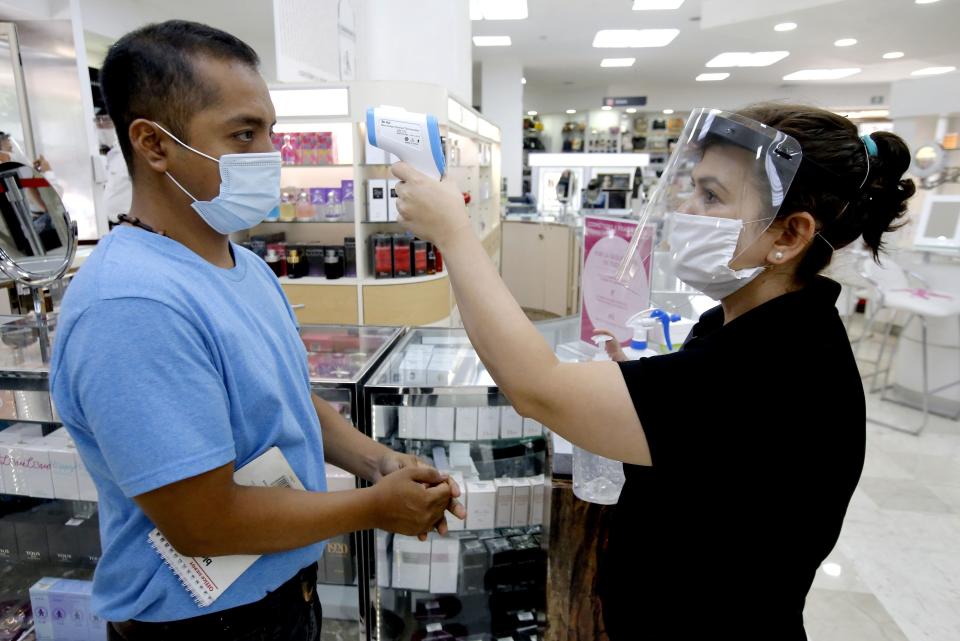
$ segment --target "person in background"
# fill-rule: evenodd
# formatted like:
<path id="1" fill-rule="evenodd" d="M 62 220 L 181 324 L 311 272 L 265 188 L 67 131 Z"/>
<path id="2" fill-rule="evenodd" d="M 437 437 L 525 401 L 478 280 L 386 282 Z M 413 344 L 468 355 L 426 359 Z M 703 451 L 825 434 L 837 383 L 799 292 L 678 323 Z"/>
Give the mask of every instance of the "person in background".
<path id="1" fill-rule="evenodd" d="M 864 462 L 866 419 L 863 385 L 836 303 L 841 286 L 819 275 L 836 251 L 861 237 L 878 259 L 887 232 L 896 229 L 916 186 L 903 176 L 912 161 L 909 149 L 898 135 L 882 131 L 860 138 L 856 125 L 840 115 L 813 107 L 773 103 L 750 107 L 733 114 L 705 109 L 682 139 L 690 154 L 671 158 L 661 184 L 671 194 L 669 240 L 677 278 L 721 303 L 701 316 L 680 351 L 626 362 L 561 363 L 510 294 L 473 230 L 454 180 L 433 181 L 403 162 L 395 165 L 399 212 L 407 229 L 441 248 L 468 336 L 495 381 L 523 416 L 533 418 L 582 448 L 624 463 L 626 479 L 609 533 L 609 547 L 600 561 L 599 593 L 607 633 L 613 641 L 703 639 L 804 641 L 804 603 L 817 569 L 836 543 Z"/>
<path id="2" fill-rule="evenodd" d="M 63 194 L 63 188 L 59 181 L 50 164 L 42 154 L 32 163 L 30 163 L 20 144 L 15 141 L 9 133 L 0 130 L 0 162 L 17 162 L 24 165 L 30 166 L 36 171 L 42 174 L 61 197 Z"/>
<path id="3" fill-rule="evenodd" d="M 102 68 L 102 89 L 132 181 L 131 212 L 98 245 L 73 280 L 62 304 L 51 367 L 51 394 L 98 491 L 103 554 L 94 577 L 92 608 L 107 621 L 110 640 L 205 639 L 209 641 L 251 639 L 314 641 L 320 639 L 321 607 L 314 590 L 323 540 L 337 535 L 374 528 L 424 537 L 433 529 L 446 533 L 445 510 L 465 517 L 456 483 L 411 456 L 397 453 L 362 434 L 311 391 L 305 349 L 291 308 L 276 277 L 260 258 L 230 241 L 229 234 L 256 226 L 280 200 L 280 159 L 270 142 L 276 114 L 254 50 L 236 37 L 208 26 L 184 20 L 145 26 L 120 38 L 109 50 Z M 178 552 L 188 556 L 263 555 L 211 604 L 201 609 L 147 540 L 155 526 Z M 234 483 L 234 471 L 277 446 L 307 491 L 279 487 L 246 487 Z M 363 489 L 325 493 L 324 460 L 374 484 Z"/>
<path id="4" fill-rule="evenodd" d="M 104 186 L 103 203 L 108 219 L 112 223 L 116 223 L 119 215 L 129 213 L 132 197 L 132 185 L 126 163 L 117 140 L 117 135 L 112 120 L 106 112 L 96 115 L 96 129 L 100 152 L 104 156 L 106 176 Z"/>

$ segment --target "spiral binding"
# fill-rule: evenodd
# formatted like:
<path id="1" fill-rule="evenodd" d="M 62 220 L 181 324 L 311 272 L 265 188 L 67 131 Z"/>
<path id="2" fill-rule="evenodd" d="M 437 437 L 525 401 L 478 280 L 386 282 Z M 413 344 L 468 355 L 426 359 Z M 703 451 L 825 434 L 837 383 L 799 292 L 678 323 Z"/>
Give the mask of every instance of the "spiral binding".
<path id="1" fill-rule="evenodd" d="M 209 606 L 215 599 L 210 592 L 203 587 L 202 583 L 190 567 L 183 556 L 179 554 L 161 533 L 156 528 L 148 536 L 148 541 L 156 553 L 160 556 L 164 563 L 174 574 L 183 587 L 188 591 L 196 605 L 201 608 Z M 159 545 L 155 538 L 160 540 Z M 186 573 L 187 578 L 183 577 Z"/>

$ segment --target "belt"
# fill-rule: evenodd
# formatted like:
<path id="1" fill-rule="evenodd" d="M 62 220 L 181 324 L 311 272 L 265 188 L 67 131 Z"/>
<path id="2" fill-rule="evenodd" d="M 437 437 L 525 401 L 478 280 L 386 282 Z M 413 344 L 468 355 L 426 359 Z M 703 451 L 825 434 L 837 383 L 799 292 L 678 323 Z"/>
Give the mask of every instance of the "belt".
<path id="1" fill-rule="evenodd" d="M 133 620 L 109 623 L 114 631 L 122 638 L 131 641 L 178 638 L 183 639 L 198 638 L 192 635 L 203 634 L 213 637 L 255 629 L 267 622 L 281 619 L 289 612 L 314 601 L 318 567 L 315 563 L 300 570 L 297 574 L 259 601 L 217 612 L 181 620 L 165 622 L 145 622 Z"/>

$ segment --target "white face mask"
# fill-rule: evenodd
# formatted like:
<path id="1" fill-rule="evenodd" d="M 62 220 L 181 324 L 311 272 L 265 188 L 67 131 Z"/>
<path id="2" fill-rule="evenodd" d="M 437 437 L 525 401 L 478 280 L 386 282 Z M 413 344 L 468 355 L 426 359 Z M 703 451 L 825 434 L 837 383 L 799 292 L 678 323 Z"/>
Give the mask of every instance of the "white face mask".
<path id="1" fill-rule="evenodd" d="M 218 160 L 184 143 L 156 122 L 152 123 L 182 146 L 195 153 L 219 164 L 221 177 L 220 194 L 211 201 L 199 201 L 168 172 L 165 173 L 184 193 L 194 201 L 191 206 L 211 228 L 224 235 L 251 228 L 263 221 L 273 208 L 280 204 L 280 189 L 281 157 L 279 152 L 223 154 Z"/>
<path id="2" fill-rule="evenodd" d="M 671 226 L 669 234 L 669 244 L 673 253 L 676 276 L 687 285 L 718 301 L 732 294 L 748 284 L 763 271 L 765 267 L 755 267 L 735 271 L 729 265 L 734 260 L 744 222 L 740 220 L 697 215 L 674 213 L 671 217 Z"/>

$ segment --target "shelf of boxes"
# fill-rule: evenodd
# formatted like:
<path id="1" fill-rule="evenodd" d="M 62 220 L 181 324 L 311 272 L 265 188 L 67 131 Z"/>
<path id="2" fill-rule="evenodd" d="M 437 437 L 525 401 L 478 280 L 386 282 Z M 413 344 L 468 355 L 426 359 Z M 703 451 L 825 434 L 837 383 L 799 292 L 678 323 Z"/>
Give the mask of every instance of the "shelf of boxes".
<path id="1" fill-rule="evenodd" d="M 499 223 L 500 192 L 499 187 L 499 129 L 452 98 L 441 87 L 419 83 L 391 82 L 356 82 L 343 85 L 277 86 L 270 89 L 277 111 L 275 143 L 288 163 L 280 170 L 286 201 L 270 219 L 235 238 L 263 255 L 271 245 L 279 254 L 278 233 L 283 232 L 286 244 L 312 251 L 313 259 L 305 259 L 312 268 L 304 277 L 281 281 L 302 322 L 413 325 L 431 324 L 448 318 L 454 303 L 445 273 L 432 273 L 429 264 L 416 263 L 414 252 L 402 249 L 409 244 L 397 219 L 396 199 L 391 197 L 392 177 L 390 166 L 396 159 L 366 143 L 366 107 L 391 103 L 413 111 L 436 114 L 445 141 L 450 176 L 477 201 L 467 209 L 479 237 L 490 242 Z M 391 244 L 390 278 L 376 278 L 371 239 L 387 236 Z M 320 252 L 332 247 L 341 258 L 343 278 L 327 280 L 325 265 L 313 265 Z M 471 160 L 471 168 L 449 163 L 449 148 L 454 135 Z M 394 246 L 400 246 L 404 259 L 409 252 L 411 265 L 397 268 Z M 420 305 L 407 304 L 408 299 L 420 299 Z M 347 284 L 354 286 L 353 296 L 348 296 Z M 297 200 L 301 203 L 298 221 Z"/>
<path id="2" fill-rule="evenodd" d="M 446 517 L 451 531 L 447 537 L 431 536 L 426 540 L 378 532 L 375 537 L 376 571 L 368 578 L 377 588 L 378 601 L 373 604 L 380 610 L 392 610 L 406 620 L 430 618 L 430 608 L 443 608 L 452 596 L 461 611 L 445 615 L 448 623 L 465 627 L 470 634 L 507 635 L 497 628 L 507 614 L 496 611 L 494 594 L 509 592 L 532 604 L 527 615 L 535 628 L 542 617 L 542 599 L 546 578 L 546 555 L 541 538 L 549 492 L 547 443 L 543 426 L 520 415 L 493 383 L 462 330 L 422 329 L 411 329 L 369 380 L 365 393 L 369 425 L 375 438 L 393 449 L 417 455 L 452 477 L 461 488 L 460 501 L 467 511 L 465 521 Z"/>

